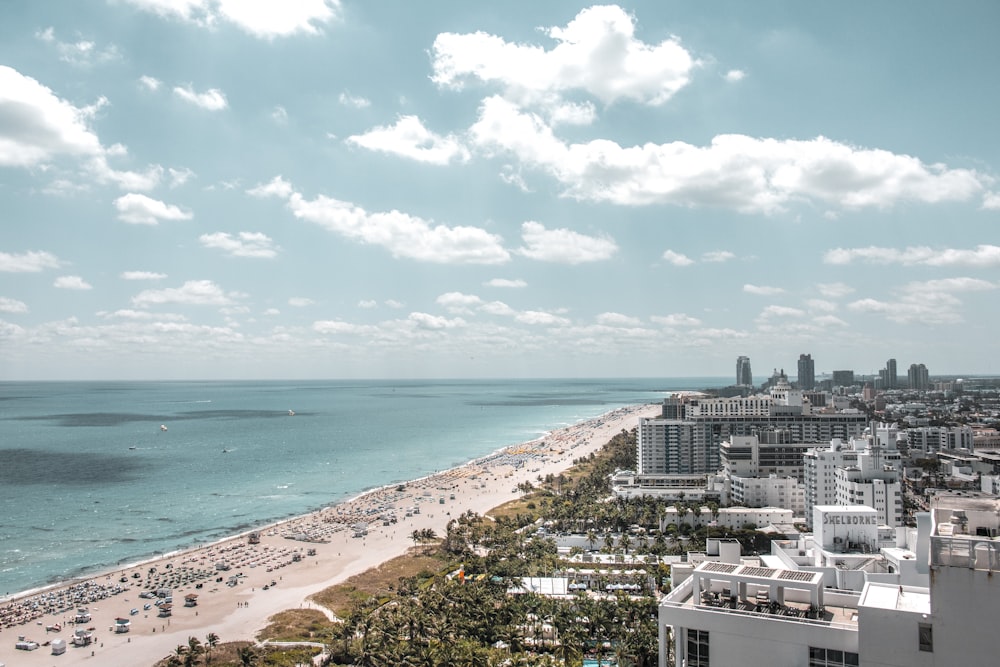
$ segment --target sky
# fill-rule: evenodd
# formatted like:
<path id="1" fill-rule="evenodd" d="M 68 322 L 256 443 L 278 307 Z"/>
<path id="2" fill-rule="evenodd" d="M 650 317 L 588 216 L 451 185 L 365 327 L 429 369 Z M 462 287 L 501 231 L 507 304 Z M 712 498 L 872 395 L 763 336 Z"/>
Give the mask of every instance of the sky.
<path id="1" fill-rule="evenodd" d="M 608 6 L 563 1 L 451 2 L 320 0 L 7 0 L 0 16 L 0 379 L 241 379 L 735 376 L 736 357 L 750 356 L 757 382 L 811 353 L 818 376 L 836 369 L 875 374 L 892 357 L 901 369 L 923 362 L 932 374 L 1000 375 L 1000 141 L 996 121 L 1000 100 L 1000 4 L 993 1 L 840 3 L 647 1 Z"/>

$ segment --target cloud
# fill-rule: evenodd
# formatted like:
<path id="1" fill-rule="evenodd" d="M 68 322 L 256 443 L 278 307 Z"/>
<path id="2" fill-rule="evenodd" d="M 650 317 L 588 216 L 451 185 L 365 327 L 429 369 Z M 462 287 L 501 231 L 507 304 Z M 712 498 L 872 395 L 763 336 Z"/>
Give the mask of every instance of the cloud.
<path id="1" fill-rule="evenodd" d="M 856 312 L 879 314 L 894 322 L 902 324 L 921 324 L 928 325 L 961 323 L 964 319 L 959 311 L 962 303 L 954 293 L 987 291 L 1000 288 L 997 283 L 969 277 L 959 277 L 907 283 L 898 290 L 899 297 L 891 301 L 882 301 L 871 298 L 861 299 L 848 304 L 849 309 Z"/>
<path id="2" fill-rule="evenodd" d="M 428 131 L 416 116 L 400 116 L 395 125 L 378 127 L 363 134 L 349 137 L 346 142 L 371 150 L 394 154 L 424 163 L 439 165 L 446 165 L 453 161 L 468 162 L 470 154 L 454 135 L 442 136 Z"/>
<path id="3" fill-rule="evenodd" d="M 224 94 L 221 90 L 214 88 L 208 90 L 202 93 L 195 92 L 190 85 L 184 87 L 178 86 L 173 89 L 175 95 L 188 102 L 203 109 L 211 111 L 218 111 L 227 108 L 228 104 L 227 100 Z"/>
<path id="4" fill-rule="evenodd" d="M 78 67 L 90 67 L 96 64 L 101 64 L 123 59 L 120 53 L 114 44 L 100 49 L 94 42 L 87 40 L 80 40 L 72 43 L 62 42 L 55 37 L 54 28 L 50 26 L 43 31 L 36 33 L 36 38 L 55 47 L 61 61 L 65 62 Z"/>
<path id="5" fill-rule="evenodd" d="M 1000 210 L 1000 193 L 988 192 L 984 194 L 981 208 L 985 210 Z"/>
<path id="6" fill-rule="evenodd" d="M 325 334 L 333 334 L 368 335 L 378 333 L 378 328 L 370 325 L 361 325 L 335 320 L 321 320 L 313 323 L 312 329 L 318 333 Z"/>
<path id="7" fill-rule="evenodd" d="M 715 136 L 707 147 L 680 142 L 624 147 L 606 138 L 571 145 L 558 138 L 540 116 L 526 112 L 501 97 L 491 96 L 482 101 L 478 119 L 469 130 L 469 139 L 488 154 L 514 154 L 524 165 L 541 170 L 562 184 L 564 196 L 586 201 L 606 202 L 630 206 L 669 204 L 686 207 L 722 207 L 746 213 L 776 213 L 800 201 L 852 209 L 871 207 L 886 208 L 903 201 L 931 203 L 967 200 L 982 192 L 991 179 L 970 169 L 950 168 L 942 164 L 925 164 L 915 157 L 874 149 L 855 148 L 823 137 L 807 140 L 757 138 L 732 134 Z"/>
<path id="8" fill-rule="evenodd" d="M 811 311 L 832 312 L 837 310 L 838 306 L 835 302 L 819 299 L 807 299 L 805 303 Z"/>
<path id="9" fill-rule="evenodd" d="M 161 280 L 167 278 L 167 274 L 144 271 L 125 271 L 120 274 L 120 278 L 124 280 L 134 281 L 145 280 Z"/>
<path id="10" fill-rule="evenodd" d="M 460 318 L 451 319 L 420 312 L 413 312 L 408 316 L 408 321 L 414 324 L 418 329 L 433 330 L 444 330 L 464 327 L 468 324 Z"/>
<path id="11" fill-rule="evenodd" d="M 338 0 L 285 0 L 281 2 L 251 2 L 247 0 L 125 0 L 139 9 L 153 13 L 165 18 L 180 20 L 211 29 L 222 22 L 230 22 L 254 37 L 271 40 L 300 33 L 316 35 L 321 33 L 321 26 L 334 20 L 339 14 L 340 4 Z"/>
<path id="12" fill-rule="evenodd" d="M 453 313 L 464 313 L 471 312 L 471 308 L 482 303 L 482 301 L 478 296 L 465 294 L 458 292 L 451 292 L 440 295 L 436 298 L 435 302 Z"/>
<path id="13" fill-rule="evenodd" d="M 142 75 L 139 79 L 140 86 L 150 91 L 156 91 L 162 86 L 162 82 L 154 77 L 146 75 Z"/>
<path id="14" fill-rule="evenodd" d="M 1000 265 L 1000 246 L 982 244 L 972 250 L 960 249 L 934 249 L 924 246 L 901 249 L 870 246 L 865 248 L 838 248 L 825 252 L 823 259 L 824 263 L 836 265 L 845 265 L 857 261 L 879 264 L 943 266 L 988 267 Z"/>
<path id="15" fill-rule="evenodd" d="M 687 326 L 698 326 L 702 323 L 699 319 L 689 316 L 683 313 L 675 313 L 664 316 L 651 316 L 650 320 L 657 324 L 668 327 Z"/>
<path id="16" fill-rule="evenodd" d="M 668 249 L 663 253 L 662 258 L 675 266 L 688 266 L 694 264 L 694 261 L 685 255 Z"/>
<path id="17" fill-rule="evenodd" d="M 271 117 L 277 124 L 282 125 L 287 124 L 288 120 L 288 114 L 286 109 L 282 106 L 278 105 L 273 109 L 271 113 Z"/>
<path id="18" fill-rule="evenodd" d="M 93 287 L 85 281 L 79 276 L 61 276 L 56 278 L 53 285 L 54 287 L 62 289 L 79 290 L 89 290 Z"/>
<path id="19" fill-rule="evenodd" d="M 800 318 L 806 315 L 805 311 L 800 309 L 776 305 L 772 305 L 766 307 L 757 318 L 758 321 L 765 321 L 776 317 L 785 318 Z"/>
<path id="20" fill-rule="evenodd" d="M 284 199 L 289 198 L 293 192 L 292 185 L 281 176 L 279 175 L 266 184 L 259 185 L 247 191 L 250 195 L 258 198 L 273 197 Z"/>
<path id="21" fill-rule="evenodd" d="M 724 75 L 724 79 L 729 82 L 737 82 L 743 80 L 747 74 L 743 71 L 738 69 L 731 69 Z"/>
<path id="22" fill-rule="evenodd" d="M 607 260 L 619 250 L 614 241 L 608 237 L 593 237 L 583 235 L 568 229 L 546 229 L 542 224 L 532 221 L 522 222 L 522 236 L 525 246 L 519 249 L 517 253 L 535 260 L 569 264 L 576 264 Z"/>
<path id="23" fill-rule="evenodd" d="M 225 306 L 234 304 L 235 300 L 243 296 L 238 293 L 227 293 L 211 280 L 193 280 L 185 282 L 180 288 L 168 288 L 157 290 L 145 290 L 131 299 L 133 305 L 140 307 L 147 307 L 153 305 L 172 303 L 191 305 L 202 305 Z"/>
<path id="24" fill-rule="evenodd" d="M 290 306 L 299 308 L 314 305 L 315 302 L 311 299 L 303 297 L 293 297 L 288 299 L 288 303 Z"/>
<path id="25" fill-rule="evenodd" d="M 346 238 L 368 244 L 385 247 L 394 257 L 443 264 L 501 264 L 510 261 L 510 253 L 503 248 L 501 238 L 482 229 L 467 226 L 447 227 L 443 225 L 434 225 L 420 218 L 398 211 L 370 213 L 352 203 L 322 196 L 308 202 L 297 193 L 293 193 L 289 199 L 289 205 L 295 217 L 315 223 Z"/>
<path id="26" fill-rule="evenodd" d="M 532 325 L 553 326 L 569 326 L 571 322 L 567 319 L 554 314 L 540 311 L 525 311 L 516 315 L 515 319 L 520 323 Z"/>
<path id="27" fill-rule="evenodd" d="M 15 254 L 0 252 L 0 272 L 21 273 L 27 273 L 40 272 L 46 269 L 61 267 L 63 263 L 54 254 L 44 251 L 30 251 L 23 253 Z"/>
<path id="28" fill-rule="evenodd" d="M 552 27 L 542 31 L 556 44 L 550 49 L 537 45 L 510 43 L 500 37 L 480 32 L 469 34 L 442 33 L 437 36 L 432 47 L 433 80 L 438 86 L 460 90 L 470 81 L 500 85 L 507 98 L 523 106 L 537 104 L 550 111 L 563 108 L 562 96 L 571 91 L 581 90 L 608 105 L 622 99 L 650 105 L 661 105 L 690 82 L 691 72 L 699 63 L 673 37 L 653 46 L 635 38 L 635 19 L 618 6 L 596 6 L 584 9 L 564 27 Z"/>
<path id="29" fill-rule="evenodd" d="M 341 105 L 351 107 L 357 109 L 361 109 L 369 107 L 371 103 L 367 98 L 351 95 L 349 92 L 345 91 L 340 93 L 338 100 Z"/>
<path id="30" fill-rule="evenodd" d="M 79 108 L 57 97 L 51 90 L 32 78 L 22 75 L 11 67 L 0 65 L 0 166 L 30 167 L 44 163 L 59 155 L 92 156 L 102 154 L 104 150 L 97 136 L 87 126 L 87 122 L 93 115 L 95 108 Z"/>
<path id="31" fill-rule="evenodd" d="M 507 279 L 495 278 L 497 279 L 492 279 L 483 284 L 486 286 L 504 288 L 523 288 L 527 286 L 526 281 L 519 279 Z"/>
<path id="32" fill-rule="evenodd" d="M 377 301 L 373 300 L 362 300 L 358 302 L 358 307 L 364 309 L 373 309 L 377 307 Z"/>
<path id="33" fill-rule="evenodd" d="M 729 251 L 710 251 L 702 254 L 702 261 L 713 263 L 722 263 L 733 259 L 737 256 Z"/>
<path id="34" fill-rule="evenodd" d="M 116 199 L 113 204 L 118 211 L 118 219 L 130 224 L 156 225 L 162 220 L 170 221 L 175 220 L 190 220 L 194 214 L 182 210 L 176 206 L 168 204 L 141 194 L 130 193 Z"/>
<path id="35" fill-rule="evenodd" d="M 170 177 L 169 187 L 172 189 L 179 187 L 184 184 L 193 177 L 195 174 L 190 168 L 179 169 L 168 168 L 168 173 Z"/>
<path id="36" fill-rule="evenodd" d="M 843 283 L 821 283 L 816 285 L 817 290 L 824 296 L 830 298 L 839 298 L 847 295 L 855 291 L 852 287 Z"/>
<path id="37" fill-rule="evenodd" d="M 272 258 L 276 256 L 279 249 L 273 246 L 273 240 L 264 234 L 257 232 L 239 232 L 235 237 L 222 231 L 210 234 L 203 234 L 198 238 L 203 247 L 219 249 L 234 257 L 259 258 Z"/>
<path id="38" fill-rule="evenodd" d="M 606 312 L 597 315 L 596 320 L 601 325 L 613 327 L 637 327 L 641 326 L 641 321 L 637 318 L 614 312 Z"/>
<path id="39" fill-rule="evenodd" d="M 28 312 L 27 304 L 18 300 L 6 297 L 0 297 L 0 312 L 3 312 L 15 314 L 19 314 Z"/>
<path id="40" fill-rule="evenodd" d="M 757 295 L 767 296 L 785 293 L 784 289 L 779 287 L 763 286 L 759 286 L 751 284 L 743 284 L 743 290 L 744 292 Z"/>
<path id="41" fill-rule="evenodd" d="M 401 302 L 393 299 L 385 300 L 385 305 L 390 308 L 396 309 L 400 309 L 404 307 L 404 304 Z"/>

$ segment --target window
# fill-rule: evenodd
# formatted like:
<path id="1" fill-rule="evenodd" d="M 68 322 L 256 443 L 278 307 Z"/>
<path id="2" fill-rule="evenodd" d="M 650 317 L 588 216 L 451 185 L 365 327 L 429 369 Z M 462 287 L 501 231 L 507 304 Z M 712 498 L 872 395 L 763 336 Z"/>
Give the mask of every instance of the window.
<path id="1" fill-rule="evenodd" d="M 809 667 L 854 667 L 859 665 L 859 655 L 855 653 L 834 649 L 829 649 L 814 647 L 809 647 Z"/>
<path id="2" fill-rule="evenodd" d="M 709 632 L 692 629 L 687 629 L 687 663 L 688 667 L 709 667 Z"/>
<path id="3" fill-rule="evenodd" d="M 929 624 L 918 624 L 918 632 L 919 650 L 922 652 L 933 652 L 933 645 L 932 626 Z"/>

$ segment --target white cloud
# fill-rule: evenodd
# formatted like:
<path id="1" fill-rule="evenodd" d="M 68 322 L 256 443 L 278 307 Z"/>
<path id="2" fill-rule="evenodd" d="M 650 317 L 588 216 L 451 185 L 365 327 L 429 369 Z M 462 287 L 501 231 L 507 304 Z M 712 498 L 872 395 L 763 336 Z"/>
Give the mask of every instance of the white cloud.
<path id="1" fill-rule="evenodd" d="M 118 218 L 126 223 L 133 224 L 156 225 L 162 220 L 188 220 L 194 217 L 192 213 L 183 211 L 177 206 L 169 205 L 141 194 L 131 193 L 121 196 L 113 202 L 118 212 Z"/>
<path id="2" fill-rule="evenodd" d="M 542 224 L 532 221 L 522 222 L 522 236 L 525 246 L 519 249 L 517 253 L 535 260 L 569 264 L 576 264 L 606 260 L 612 257 L 618 250 L 616 243 L 609 237 L 594 237 L 583 235 L 568 229 L 546 229 Z"/>
<path id="3" fill-rule="evenodd" d="M 613 327 L 638 327 L 642 325 L 641 321 L 637 318 L 614 312 L 606 312 L 597 315 L 596 320 L 601 325 Z"/>
<path id="4" fill-rule="evenodd" d="M 822 327 L 829 327 L 834 326 L 841 327 L 845 327 L 849 326 L 847 322 L 840 318 L 832 315 L 823 315 L 813 318 L 812 322 L 816 325 Z"/>
<path id="5" fill-rule="evenodd" d="M 738 69 L 733 69 L 726 72 L 724 76 L 725 80 L 729 82 L 737 82 L 743 80 L 747 74 L 743 71 Z"/>
<path id="6" fill-rule="evenodd" d="M 299 308 L 302 307 L 306 307 L 314 304 L 315 303 L 312 299 L 303 297 L 293 297 L 288 299 L 288 303 L 290 306 Z"/>
<path id="7" fill-rule="evenodd" d="M 805 302 L 809 309 L 813 311 L 830 312 L 837 310 L 838 306 L 835 302 L 820 299 L 807 299 Z"/>
<path id="8" fill-rule="evenodd" d="M 217 88 L 212 88 L 202 93 L 196 93 L 190 85 L 189 85 L 184 87 L 178 86 L 173 89 L 175 95 L 188 102 L 203 109 L 211 111 L 217 111 L 222 110 L 228 107 L 228 102 L 223 92 Z"/>
<path id="9" fill-rule="evenodd" d="M 567 319 L 554 314 L 540 311 L 525 311 L 516 315 L 515 320 L 524 324 L 548 326 L 569 326 L 571 322 Z"/>
<path id="10" fill-rule="evenodd" d="M 483 100 L 477 121 L 470 129 L 468 137 L 487 153 L 512 153 L 524 164 L 544 171 L 563 185 L 565 196 L 587 201 L 605 201 L 622 205 L 671 204 L 688 207 L 724 207 L 747 213 L 775 213 L 801 201 L 853 209 L 868 207 L 886 208 L 904 200 L 931 203 L 968 200 L 981 192 L 990 179 L 970 169 L 951 169 L 942 164 L 925 164 L 913 156 L 894 154 L 885 150 L 856 148 L 821 137 L 810 140 L 761 139 L 742 135 L 716 135 L 709 146 L 700 147 L 682 142 L 625 147 L 604 138 L 570 145 L 557 138 L 539 115 L 525 112 L 497 95 Z"/>
<path id="11" fill-rule="evenodd" d="M 798 318 L 806 315 L 805 311 L 800 309 L 776 305 L 770 305 L 765 308 L 758 317 L 758 321 L 765 321 L 777 317 L 787 318 L 789 317 Z"/>
<path id="12" fill-rule="evenodd" d="M 1000 193 L 992 192 L 988 192 L 984 194 L 981 208 L 985 210 L 1000 210 Z"/>
<path id="13" fill-rule="evenodd" d="M 357 109 L 361 109 L 369 107 L 371 103 L 370 100 L 363 97 L 353 95 L 346 91 L 340 93 L 338 100 L 341 105 L 351 107 Z"/>
<path id="14" fill-rule="evenodd" d="M 279 105 L 273 109 L 271 113 L 271 117 L 277 124 L 282 125 L 287 124 L 288 120 L 288 114 L 286 109 L 283 106 Z"/>
<path id="15" fill-rule="evenodd" d="M 460 292 L 450 292 L 438 296 L 435 301 L 439 305 L 454 313 L 466 313 L 471 312 L 471 308 L 482 303 L 482 301 L 478 296 L 465 294 Z"/>
<path id="16" fill-rule="evenodd" d="M 125 170 L 116 170 L 109 165 L 104 154 L 92 158 L 85 164 L 85 168 L 94 178 L 98 183 L 113 183 L 123 190 L 140 191 L 150 191 L 158 185 L 163 175 L 163 168 L 158 165 L 150 165 L 145 172 L 140 172 Z M 117 147 L 112 147 L 109 152 Z"/>
<path id="17" fill-rule="evenodd" d="M 670 327 L 685 326 L 697 326 L 701 324 L 700 320 L 682 313 L 676 313 L 664 316 L 650 316 L 651 321 L 662 326 Z"/>
<path id="18" fill-rule="evenodd" d="M 675 266 L 688 266 L 694 264 L 694 261 L 685 255 L 668 249 L 663 253 L 662 258 Z"/>
<path id="19" fill-rule="evenodd" d="M 431 330 L 444 330 L 464 327 L 468 324 L 460 318 L 451 319 L 420 312 L 411 312 L 407 320 L 415 325 L 420 329 Z"/>
<path id="20" fill-rule="evenodd" d="M 170 177 L 169 187 L 172 189 L 180 186 L 184 184 L 194 176 L 195 174 L 190 168 L 179 169 L 168 168 L 168 173 Z"/>
<path id="21" fill-rule="evenodd" d="M 83 280 L 80 276 L 61 276 L 56 278 L 53 286 L 60 289 L 81 290 L 88 290 L 92 289 L 92 285 Z"/>
<path id="22" fill-rule="evenodd" d="M 102 48 L 98 47 L 94 42 L 82 39 L 76 42 L 62 42 L 55 37 L 54 28 L 50 26 L 43 31 L 36 33 L 36 37 L 42 41 L 53 45 L 59 55 L 59 60 L 78 67 L 88 67 L 121 59 L 122 57 L 116 46 L 112 45 Z"/>
<path id="23" fill-rule="evenodd" d="M 956 324 L 964 320 L 959 310 L 963 303 L 953 293 L 989 291 L 1000 288 L 997 283 L 969 277 L 960 277 L 908 283 L 898 290 L 899 297 L 891 301 L 882 301 L 871 298 L 861 299 L 848 304 L 850 311 L 881 314 L 891 321 L 902 324 Z"/>
<path id="24" fill-rule="evenodd" d="M 428 164 L 446 165 L 453 161 L 466 162 L 471 158 L 469 152 L 454 135 L 441 136 L 427 130 L 416 116 L 400 116 L 395 125 L 377 127 L 363 134 L 349 137 L 346 141 L 370 150 L 394 154 Z"/>
<path id="25" fill-rule="evenodd" d="M 729 251 L 710 251 L 702 254 L 702 261 L 713 263 L 722 263 L 733 259 L 737 256 Z"/>
<path id="26" fill-rule="evenodd" d="M 138 311 L 130 309 L 121 309 L 113 312 L 102 311 L 97 314 L 104 319 L 120 319 L 138 321 L 161 321 L 182 322 L 187 320 L 183 315 L 167 313 L 153 313 L 146 311 Z"/>
<path id="27" fill-rule="evenodd" d="M 144 271 L 125 271 L 120 274 L 120 278 L 131 281 L 144 280 L 161 280 L 167 278 L 167 274 Z"/>
<path id="28" fill-rule="evenodd" d="M 264 39 L 271 39 L 290 36 L 298 33 L 311 34 L 320 34 L 322 25 L 330 22 L 338 16 L 340 5 L 339 0 L 284 0 L 280 2 L 251 2 L 247 0 L 126 0 L 130 4 L 163 17 L 182 20 L 204 27 L 211 28 L 224 21 L 235 25 L 252 36 Z"/>
<path id="29" fill-rule="evenodd" d="M 174 303 L 192 305 L 203 305 L 226 306 L 231 305 L 243 295 L 236 293 L 227 293 L 215 283 L 209 280 L 194 280 L 185 282 L 180 288 L 167 288 L 159 290 L 145 290 L 131 299 L 133 305 L 140 307 L 146 307 L 159 304 Z"/>
<path id="30" fill-rule="evenodd" d="M 362 300 L 358 302 L 358 307 L 364 309 L 373 309 L 377 307 L 377 301 L 373 300 Z"/>
<path id="31" fill-rule="evenodd" d="M 889 264 L 943 266 L 991 267 L 1000 265 L 1000 246 L 982 244 L 972 250 L 958 249 L 934 249 L 924 246 L 901 249 L 871 246 L 864 248 L 839 248 L 828 251 L 824 254 L 823 261 L 828 264 L 845 265 L 857 261 L 880 264 Z"/>
<path id="32" fill-rule="evenodd" d="M 274 247 L 273 240 L 263 233 L 255 232 L 240 232 L 235 236 L 222 232 L 218 232 L 210 234 L 204 234 L 199 237 L 199 241 L 204 247 L 222 250 L 233 257 L 261 258 L 272 258 L 276 256 L 279 248 Z"/>
<path id="33" fill-rule="evenodd" d="M 824 296 L 830 298 L 839 298 L 847 295 L 855 291 L 852 287 L 843 283 L 821 283 L 816 285 L 817 290 Z"/>
<path id="34" fill-rule="evenodd" d="M 397 211 L 370 213 L 351 203 L 321 196 L 309 202 L 295 192 L 289 199 L 289 206 L 296 217 L 318 224 L 349 239 L 387 248 L 394 257 L 444 264 L 502 264 L 510 260 L 510 253 L 502 247 L 502 238 L 479 228 L 463 226 L 449 227 L 442 225 L 433 226 L 428 221 Z"/>
<path id="35" fill-rule="evenodd" d="M 902 287 L 903 291 L 912 294 L 916 297 L 928 293 L 982 291 L 997 289 L 998 285 L 992 282 L 980 279 L 968 277 L 950 278 L 911 282 Z"/>
<path id="36" fill-rule="evenodd" d="M 500 316 L 515 316 L 516 312 L 509 306 L 506 303 L 498 301 L 492 301 L 481 304 L 478 308 L 479 311 L 484 312 L 488 314 Z"/>
<path id="37" fill-rule="evenodd" d="M 553 27 L 544 31 L 556 44 L 550 49 L 535 45 L 506 42 L 503 38 L 481 32 L 469 34 L 442 33 L 437 36 L 432 47 L 434 82 L 443 87 L 461 89 L 470 79 L 500 85 L 508 98 L 522 105 L 538 104 L 551 108 L 560 109 L 562 94 L 581 89 L 607 105 L 623 99 L 650 105 L 661 105 L 689 82 L 691 73 L 699 63 L 673 38 L 651 46 L 636 38 L 634 18 L 618 6 L 594 6 L 583 10 L 564 27 Z"/>
<path id="38" fill-rule="evenodd" d="M 63 264 L 54 254 L 44 251 L 29 251 L 24 253 L 15 254 L 0 252 L 0 272 L 23 273 L 41 272 L 46 269 L 59 267 Z"/>
<path id="39" fill-rule="evenodd" d="M 154 77 L 146 75 L 142 75 L 139 79 L 140 86 L 150 91 L 156 91 L 162 86 L 162 82 Z"/>
<path id="40" fill-rule="evenodd" d="M 526 281 L 519 279 L 507 279 L 495 278 L 497 279 L 492 279 L 483 284 L 486 286 L 505 288 L 523 288 L 527 286 Z"/>
<path id="41" fill-rule="evenodd" d="M 378 331 L 377 327 L 366 325 L 361 325 L 335 320 L 321 320 L 313 323 L 312 329 L 318 333 L 325 334 L 334 334 L 367 335 L 377 333 Z"/>
<path id="42" fill-rule="evenodd" d="M 780 294 L 785 292 L 784 288 L 768 286 L 759 286 L 751 284 L 744 284 L 742 288 L 744 292 L 752 294 L 766 296 Z"/>
<path id="43" fill-rule="evenodd" d="M 22 75 L 11 67 L 0 65 L 0 166 L 29 167 L 44 163 L 59 155 L 94 156 L 104 152 L 97 136 L 87 126 L 87 122 L 92 116 L 96 108 L 79 108 L 57 97 L 51 90 L 32 78 Z"/>
<path id="44" fill-rule="evenodd" d="M 18 300 L 6 297 L 0 297 L 0 312 L 19 314 L 28 312 L 27 304 Z"/>
<path id="45" fill-rule="evenodd" d="M 289 198 L 293 192 L 292 185 L 281 176 L 279 175 L 266 184 L 259 185 L 247 191 L 250 195 L 258 198 L 273 197 L 284 199 Z"/>
<path id="46" fill-rule="evenodd" d="M 388 299 L 390 300 L 385 301 L 385 305 L 390 308 L 396 309 L 400 309 L 404 307 L 404 305 L 402 302 L 392 299 Z"/>

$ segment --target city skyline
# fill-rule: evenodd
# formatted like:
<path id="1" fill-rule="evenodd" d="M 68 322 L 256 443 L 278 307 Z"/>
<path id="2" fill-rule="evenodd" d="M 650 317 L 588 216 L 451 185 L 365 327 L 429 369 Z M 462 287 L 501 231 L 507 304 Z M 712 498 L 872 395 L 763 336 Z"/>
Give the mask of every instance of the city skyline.
<path id="1" fill-rule="evenodd" d="M 0 53 L 0 379 L 88 379 L 602 377 L 733 377 L 733 359 L 753 358 L 759 379 L 809 353 L 817 379 L 841 368 L 876 377 L 890 358 L 950 375 L 998 375 L 996 290 L 1000 287 L 1000 143 L 990 140 L 1000 90 L 991 82 L 1000 54 L 992 28 L 1000 22 L 1000 6 L 990 2 L 912 7 L 898 0 L 854 9 L 785 2 L 690 5 L 513 2 L 500 10 L 477 3 L 235 2 L 228 0 L 101 0 L 90 3 L 13 1 L 5 7 Z"/>

